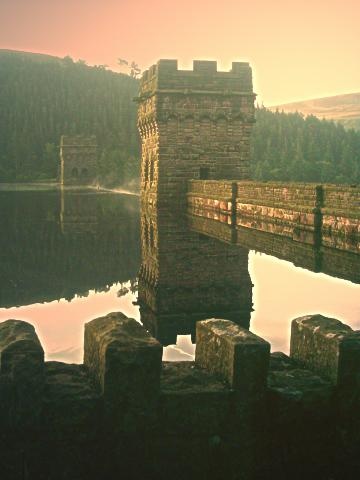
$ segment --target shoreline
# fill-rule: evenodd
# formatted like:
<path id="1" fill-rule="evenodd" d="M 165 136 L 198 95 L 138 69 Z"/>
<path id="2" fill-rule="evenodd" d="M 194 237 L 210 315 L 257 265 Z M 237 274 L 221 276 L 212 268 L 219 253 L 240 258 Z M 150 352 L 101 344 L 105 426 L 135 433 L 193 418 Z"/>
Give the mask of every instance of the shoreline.
<path id="1" fill-rule="evenodd" d="M 77 191 L 86 190 L 90 190 L 101 193 L 115 193 L 129 195 L 139 196 L 141 194 L 138 192 L 129 190 L 120 186 L 121 187 L 110 187 L 91 185 L 68 185 L 66 186 L 62 185 L 58 182 L 33 182 L 9 183 L 3 182 L 5 183 L 0 183 L 0 192 L 11 191 L 15 191 L 56 190 Z"/>

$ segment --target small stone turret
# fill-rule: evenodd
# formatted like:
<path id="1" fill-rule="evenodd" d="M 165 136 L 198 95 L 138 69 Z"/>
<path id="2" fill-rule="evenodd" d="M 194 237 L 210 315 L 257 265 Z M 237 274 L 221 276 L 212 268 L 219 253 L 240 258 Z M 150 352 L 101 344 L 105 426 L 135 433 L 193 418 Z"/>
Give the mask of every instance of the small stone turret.
<path id="1" fill-rule="evenodd" d="M 97 178 L 97 144 L 95 135 L 88 136 L 80 135 L 62 135 L 60 142 L 60 183 L 63 185 L 86 185 L 94 183 Z"/>

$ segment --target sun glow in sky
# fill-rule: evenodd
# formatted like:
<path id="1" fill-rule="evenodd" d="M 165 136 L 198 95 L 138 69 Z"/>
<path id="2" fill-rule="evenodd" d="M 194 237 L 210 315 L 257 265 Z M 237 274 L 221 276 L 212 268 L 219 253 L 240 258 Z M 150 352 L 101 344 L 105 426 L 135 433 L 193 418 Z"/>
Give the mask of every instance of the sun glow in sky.
<path id="1" fill-rule="evenodd" d="M 232 60 L 250 61 L 253 68 L 255 89 L 261 101 L 268 105 L 338 94 L 360 91 L 360 43 L 359 39 L 360 9 L 360 0 L 224 0 L 220 1 L 206 0 L 26 0 L 0 0 L 0 48 L 22 50 L 61 56 L 69 55 L 76 59 L 84 59 L 90 64 L 106 64 L 115 70 L 117 57 L 135 60 L 144 70 L 160 58 L 178 58 L 180 68 L 190 68 L 193 59 L 216 59 L 220 69 L 229 70 Z"/>

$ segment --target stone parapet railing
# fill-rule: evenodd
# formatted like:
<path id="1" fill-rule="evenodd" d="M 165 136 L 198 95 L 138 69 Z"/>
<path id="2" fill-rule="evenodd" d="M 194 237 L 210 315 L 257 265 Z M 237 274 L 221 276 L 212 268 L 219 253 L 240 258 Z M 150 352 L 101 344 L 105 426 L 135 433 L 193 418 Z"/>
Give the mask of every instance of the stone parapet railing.
<path id="1" fill-rule="evenodd" d="M 56 362 L 44 362 L 43 350 L 33 327 L 23 321 L 9 320 L 0 325 L 0 437 L 2 478 L 21 478 L 22 472 L 27 471 L 30 478 L 99 478 L 99 464 L 105 466 L 106 479 L 123 472 L 127 478 L 166 478 L 169 466 L 187 470 L 187 478 L 218 478 L 215 474 L 218 468 L 228 478 L 253 478 L 254 474 L 282 471 L 289 472 L 298 458 L 302 459 L 301 470 L 304 474 L 320 467 L 334 475 L 338 469 L 337 459 L 345 459 L 349 468 L 356 468 L 357 457 L 352 446 L 359 443 L 359 430 L 353 427 L 359 423 L 360 389 L 360 333 L 336 320 L 316 314 L 293 320 L 290 358 L 281 353 L 270 354 L 270 345 L 264 340 L 232 322 L 224 319 L 208 319 L 197 323 L 195 362 L 161 362 L 162 346 L 138 323 L 120 313 L 113 313 L 87 323 L 85 329 L 84 365 L 72 365 Z M 242 471 L 242 477 L 235 476 L 238 471 Z"/>
<path id="2" fill-rule="evenodd" d="M 196 215 L 218 217 L 221 221 L 241 227 L 253 228 L 289 237 L 298 241 L 351 250 L 355 252 L 360 252 L 360 186 L 325 185 L 294 183 L 239 181 L 193 180 L 188 182 L 188 191 L 187 195 L 189 212 Z M 228 197 L 231 190 L 231 198 Z"/>

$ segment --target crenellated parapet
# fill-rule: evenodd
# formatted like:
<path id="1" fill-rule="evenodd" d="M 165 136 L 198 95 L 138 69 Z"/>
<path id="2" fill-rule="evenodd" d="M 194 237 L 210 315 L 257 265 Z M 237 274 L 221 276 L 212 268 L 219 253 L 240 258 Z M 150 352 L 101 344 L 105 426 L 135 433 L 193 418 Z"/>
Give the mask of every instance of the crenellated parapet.
<path id="1" fill-rule="evenodd" d="M 155 470 L 159 479 L 166 479 L 170 465 L 187 470 L 187 478 L 214 479 L 214 468 L 230 477 L 241 468 L 244 480 L 253 478 L 252 474 L 275 474 L 278 470 L 287 476 L 299 457 L 301 474 L 325 468 L 328 475 L 337 473 L 337 459 L 345 459 L 350 472 L 355 472 L 357 458 L 353 446 L 359 444 L 359 431 L 355 426 L 359 424 L 360 390 L 359 378 L 360 358 L 360 334 L 337 320 L 317 315 L 311 315 L 293 320 L 290 357 L 280 353 L 270 353 L 270 343 L 227 319 L 208 319 L 197 323 L 195 362 L 161 362 L 162 346 L 137 322 L 118 312 L 91 321 L 85 326 L 84 365 L 70 365 L 57 362 L 44 362 L 42 348 L 33 327 L 23 321 L 9 320 L 0 325 L 0 436 L 2 479 L 18 478 L 16 472 L 24 469 L 37 478 L 57 478 L 58 472 L 77 473 L 77 478 L 99 479 L 99 464 L 106 465 L 108 477 L 132 470 L 135 478 L 150 478 Z M 135 453 L 141 455 L 142 461 L 134 464 Z"/>
<path id="2" fill-rule="evenodd" d="M 157 204 L 169 207 L 184 205 L 186 189 L 186 180 L 200 178 L 225 179 L 241 179 L 249 177 L 250 144 L 250 134 L 255 120 L 254 113 L 254 98 L 251 68 L 247 62 L 233 62 L 230 72 L 219 72 L 215 61 L 194 61 L 192 70 L 178 70 L 177 60 L 161 60 L 145 72 L 141 80 L 138 100 L 138 126 L 142 142 L 142 164 L 141 183 L 142 197 L 148 203 Z"/>
<path id="3" fill-rule="evenodd" d="M 143 73 L 140 85 L 140 95 L 151 96 L 155 91 L 164 89 L 179 90 L 188 89 L 192 92 L 197 93 L 217 93 L 222 89 L 223 93 L 248 94 L 253 94 L 252 77 L 251 69 L 248 62 L 233 62 L 230 72 L 218 72 L 216 61 L 208 61 L 194 60 L 192 70 L 179 70 L 177 60 L 170 60 L 162 59 Z"/>

